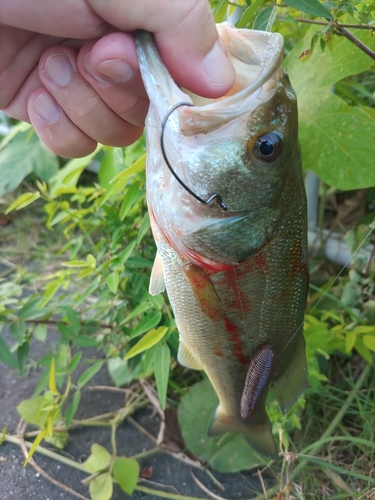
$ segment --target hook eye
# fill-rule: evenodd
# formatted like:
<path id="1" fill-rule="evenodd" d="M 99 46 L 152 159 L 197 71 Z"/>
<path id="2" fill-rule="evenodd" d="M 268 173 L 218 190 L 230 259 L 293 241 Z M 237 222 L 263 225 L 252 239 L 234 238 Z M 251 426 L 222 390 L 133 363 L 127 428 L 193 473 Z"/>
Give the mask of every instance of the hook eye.
<path id="1" fill-rule="evenodd" d="M 203 199 L 191 190 L 182 180 L 177 174 L 172 167 L 167 157 L 164 142 L 164 135 L 166 127 L 167 122 L 172 113 L 179 107 L 184 106 L 195 106 L 191 103 L 185 102 L 180 102 L 172 107 L 163 119 L 161 127 L 161 133 L 160 142 L 162 154 L 165 162 L 172 174 L 184 189 L 198 201 L 203 204 L 206 205 L 210 204 L 216 198 L 221 208 L 223 211 L 227 211 L 227 205 L 223 201 L 219 194 L 215 193 L 206 200 Z"/>

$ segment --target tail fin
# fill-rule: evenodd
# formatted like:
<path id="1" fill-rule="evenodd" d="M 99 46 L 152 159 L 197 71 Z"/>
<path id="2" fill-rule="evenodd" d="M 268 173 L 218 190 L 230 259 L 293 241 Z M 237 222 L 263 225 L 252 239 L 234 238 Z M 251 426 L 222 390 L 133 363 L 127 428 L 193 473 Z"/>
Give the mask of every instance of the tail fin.
<path id="1" fill-rule="evenodd" d="M 278 454 L 272 432 L 272 429 L 270 421 L 264 410 L 263 415 L 255 414 L 246 421 L 239 419 L 230 418 L 223 414 L 219 406 L 208 431 L 209 438 L 229 432 L 241 432 L 245 438 L 253 449 L 262 455 L 263 455 L 273 459 L 278 459 Z"/>

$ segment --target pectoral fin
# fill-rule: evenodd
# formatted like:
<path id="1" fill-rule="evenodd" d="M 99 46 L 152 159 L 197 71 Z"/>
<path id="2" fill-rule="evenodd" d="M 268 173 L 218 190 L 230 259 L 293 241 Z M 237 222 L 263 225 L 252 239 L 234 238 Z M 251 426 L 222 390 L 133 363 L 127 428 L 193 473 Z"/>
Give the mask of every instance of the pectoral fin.
<path id="1" fill-rule="evenodd" d="M 276 460 L 278 458 L 278 454 L 272 432 L 272 429 L 270 421 L 264 409 L 258 412 L 247 422 L 230 418 L 223 414 L 219 406 L 217 410 L 208 432 L 208 436 L 212 437 L 229 432 L 241 432 L 252 448 L 260 454 Z"/>
<path id="2" fill-rule="evenodd" d="M 178 351 L 178 355 L 177 357 L 180 364 L 188 368 L 196 370 L 203 370 L 203 368 L 200 363 L 192 353 L 183 341 L 184 340 L 180 340 L 180 343 Z"/>
<path id="3" fill-rule="evenodd" d="M 159 252 L 157 252 L 156 255 L 151 273 L 149 288 L 150 295 L 157 295 L 165 291 L 165 284 L 163 268 L 162 261 Z"/>
<path id="4" fill-rule="evenodd" d="M 280 377 L 273 381 L 277 396 L 281 409 L 284 415 L 293 406 L 300 396 L 305 388 L 306 384 L 306 377 L 307 369 L 306 364 L 305 345 L 302 333 L 300 336 L 300 340 L 293 356 L 289 361 L 286 369 Z"/>

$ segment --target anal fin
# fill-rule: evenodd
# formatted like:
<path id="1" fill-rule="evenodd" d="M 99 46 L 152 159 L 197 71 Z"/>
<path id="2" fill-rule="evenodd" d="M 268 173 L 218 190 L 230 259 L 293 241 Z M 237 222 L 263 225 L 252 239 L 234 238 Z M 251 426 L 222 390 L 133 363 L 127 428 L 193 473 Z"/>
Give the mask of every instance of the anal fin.
<path id="1" fill-rule="evenodd" d="M 179 346 L 177 359 L 180 364 L 188 368 L 196 370 L 203 370 L 203 368 L 200 363 L 192 353 L 184 342 L 180 339 L 180 344 Z"/>
<path id="2" fill-rule="evenodd" d="M 278 401 L 283 414 L 287 413 L 304 391 L 306 384 L 306 377 L 307 369 L 306 365 L 305 344 L 303 336 L 301 333 L 299 341 L 293 356 L 289 361 L 286 369 L 280 377 L 273 381 Z"/>
<path id="3" fill-rule="evenodd" d="M 224 434 L 228 432 L 238 432 L 242 434 L 250 445 L 257 452 L 262 455 L 266 456 L 275 460 L 278 459 L 278 454 L 274 438 L 272 432 L 272 427 L 268 416 L 264 409 L 262 413 L 258 412 L 251 418 L 246 421 L 247 422 L 228 417 L 221 412 L 220 405 L 216 412 L 208 432 L 209 437 L 213 437 Z"/>
<path id="4" fill-rule="evenodd" d="M 149 288 L 150 295 L 157 295 L 165 291 L 165 284 L 163 267 L 161 258 L 159 252 L 157 252 L 155 258 L 153 266 L 151 273 Z"/>

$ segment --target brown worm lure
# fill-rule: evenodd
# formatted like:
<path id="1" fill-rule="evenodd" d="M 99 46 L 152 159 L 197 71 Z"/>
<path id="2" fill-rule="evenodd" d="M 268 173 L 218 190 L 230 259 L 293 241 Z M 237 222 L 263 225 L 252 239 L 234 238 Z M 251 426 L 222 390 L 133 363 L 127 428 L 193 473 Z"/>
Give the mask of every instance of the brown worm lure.
<path id="1" fill-rule="evenodd" d="M 256 352 L 248 368 L 241 400 L 241 418 L 246 419 L 252 416 L 256 408 L 256 406 L 263 391 L 269 384 L 274 357 L 273 349 L 271 345 L 262 345 Z"/>

